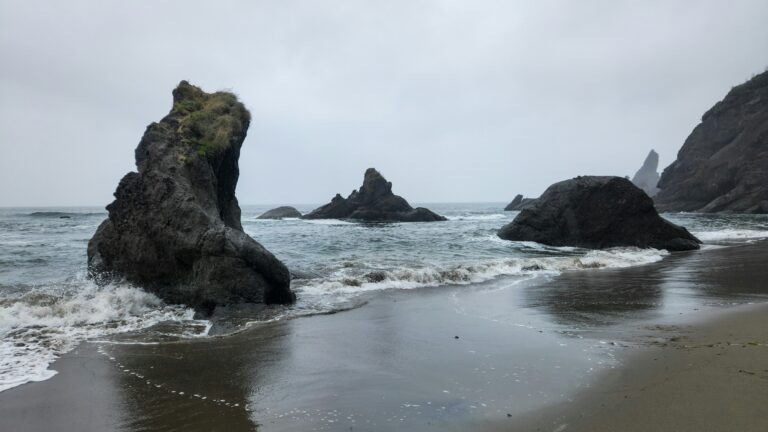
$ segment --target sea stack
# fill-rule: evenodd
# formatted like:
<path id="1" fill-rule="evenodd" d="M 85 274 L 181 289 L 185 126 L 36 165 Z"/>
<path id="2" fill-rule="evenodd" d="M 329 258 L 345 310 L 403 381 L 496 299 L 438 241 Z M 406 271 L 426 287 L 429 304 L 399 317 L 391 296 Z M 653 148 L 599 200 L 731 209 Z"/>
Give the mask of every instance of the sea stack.
<path id="1" fill-rule="evenodd" d="M 446 221 L 444 217 L 436 214 L 425 208 L 414 208 L 403 198 L 392 193 L 392 183 L 387 181 L 375 168 L 368 168 L 365 173 L 363 184 L 359 190 L 355 190 L 345 199 L 338 193 L 331 202 L 302 217 L 306 219 L 352 219 L 373 222 L 421 222 Z"/>
<path id="2" fill-rule="evenodd" d="M 652 149 L 646 158 L 641 168 L 637 171 L 631 181 L 635 185 L 644 191 L 648 196 L 653 197 L 659 192 L 657 186 L 660 176 L 658 172 L 659 155 Z"/>
<path id="3" fill-rule="evenodd" d="M 535 198 L 524 198 L 522 194 L 518 194 L 504 209 L 504 211 L 520 211 L 533 205 L 536 200 Z"/>
<path id="4" fill-rule="evenodd" d="M 768 70 L 731 89 L 724 99 L 716 104 L 702 116 L 701 123 L 694 128 L 678 153 L 676 160 L 664 170 L 658 185 L 660 190 L 655 199 L 657 208 L 661 211 L 752 213 L 768 213 Z"/>
<path id="5" fill-rule="evenodd" d="M 667 221 L 659 216 L 650 197 L 625 178 L 608 176 L 583 176 L 552 184 L 531 207 L 523 210 L 511 223 L 501 228 L 497 235 L 502 239 L 520 241 L 531 241 L 554 246 L 570 246 L 597 249 L 624 246 L 663 249 L 675 251 L 698 249 L 700 242 L 684 228 Z"/>
<path id="6" fill-rule="evenodd" d="M 286 218 L 299 218 L 303 215 L 296 208 L 289 206 L 282 206 L 269 210 L 256 218 L 258 219 L 269 219 L 278 220 Z"/>
<path id="7" fill-rule="evenodd" d="M 243 303 L 290 303 L 296 298 L 289 288 L 290 278 L 287 267 L 271 253 L 243 232 L 240 219 L 240 209 L 235 194 L 239 173 L 238 158 L 250 121 L 250 113 L 233 93 L 221 92 L 209 94 L 183 80 L 173 92 L 173 108 L 161 121 L 148 126 L 135 152 L 137 171 L 126 174 L 118 185 L 113 202 L 106 207 L 110 215 L 99 227 L 88 245 L 88 271 L 98 281 L 123 278 L 142 287 L 168 302 L 186 304 L 205 314 L 211 313 L 216 306 Z"/>

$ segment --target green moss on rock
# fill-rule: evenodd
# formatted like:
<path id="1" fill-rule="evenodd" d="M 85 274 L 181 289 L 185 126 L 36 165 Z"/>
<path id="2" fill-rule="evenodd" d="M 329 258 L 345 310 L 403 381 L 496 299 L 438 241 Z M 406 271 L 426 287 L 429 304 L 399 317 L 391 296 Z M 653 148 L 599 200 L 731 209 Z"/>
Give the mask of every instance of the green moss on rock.
<path id="1" fill-rule="evenodd" d="M 180 117 L 178 131 L 182 138 L 182 142 L 192 147 L 199 156 L 206 157 L 224 151 L 234 142 L 241 139 L 250 121 L 250 114 L 243 104 L 239 102 L 237 96 L 228 92 L 218 92 L 209 94 L 183 80 L 174 92 L 174 105 L 171 113 Z"/>

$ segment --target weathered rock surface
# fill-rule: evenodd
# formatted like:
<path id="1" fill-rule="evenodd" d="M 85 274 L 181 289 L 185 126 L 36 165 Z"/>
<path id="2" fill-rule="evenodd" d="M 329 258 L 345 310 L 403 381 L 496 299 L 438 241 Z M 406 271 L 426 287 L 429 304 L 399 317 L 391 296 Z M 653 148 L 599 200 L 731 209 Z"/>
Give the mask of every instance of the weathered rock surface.
<path id="1" fill-rule="evenodd" d="M 768 213 L 768 70 L 754 77 L 745 83 L 735 87 L 719 102 L 703 115 L 701 123 L 695 127 L 678 153 L 677 160 L 665 169 L 657 186 L 661 189 L 655 198 L 657 208 L 661 211 Z"/>
<path id="2" fill-rule="evenodd" d="M 88 272 L 99 281 L 122 278 L 141 286 L 168 302 L 186 304 L 203 313 L 210 313 L 216 306 L 243 303 L 288 303 L 296 299 L 289 288 L 290 278 L 288 270 L 276 257 L 243 232 L 240 220 L 240 209 L 234 192 L 239 176 L 238 158 L 250 121 L 250 114 L 233 94 L 223 92 L 208 94 L 183 80 L 173 92 L 173 109 L 160 122 L 149 124 L 135 152 L 137 172 L 130 172 L 122 178 L 115 193 L 115 199 L 107 208 L 109 214 L 88 244 Z"/>
<path id="3" fill-rule="evenodd" d="M 403 198 L 392 193 L 392 183 L 387 181 L 375 168 L 370 168 L 365 171 L 363 186 L 358 190 L 354 190 L 345 200 L 339 193 L 334 197 L 331 202 L 303 216 L 306 219 L 354 219 L 375 222 L 420 222 L 443 221 L 447 219 L 425 208 L 414 208 Z"/>
<path id="4" fill-rule="evenodd" d="M 635 185 L 644 191 L 649 197 L 654 197 L 658 192 L 657 184 L 658 184 L 660 177 L 658 171 L 659 155 L 652 149 L 646 158 L 641 168 L 637 171 L 631 181 Z"/>
<path id="5" fill-rule="evenodd" d="M 299 218 L 303 215 L 296 208 L 289 206 L 282 206 L 269 210 L 256 218 L 258 219 L 272 219 L 295 218 Z"/>
<path id="6" fill-rule="evenodd" d="M 518 194 L 504 209 L 504 211 L 520 211 L 531 206 L 535 203 L 536 199 L 534 198 L 524 198 L 522 194 Z"/>
<path id="7" fill-rule="evenodd" d="M 684 228 L 667 221 L 659 216 L 650 197 L 626 179 L 620 177 L 600 176 L 584 176 L 552 184 L 532 207 L 523 210 L 513 221 L 498 232 L 498 236 L 503 239 L 521 241 L 531 241 L 554 246 L 571 246 L 598 249 L 623 246 L 649 247 L 674 251 L 698 249 L 700 242 Z"/>

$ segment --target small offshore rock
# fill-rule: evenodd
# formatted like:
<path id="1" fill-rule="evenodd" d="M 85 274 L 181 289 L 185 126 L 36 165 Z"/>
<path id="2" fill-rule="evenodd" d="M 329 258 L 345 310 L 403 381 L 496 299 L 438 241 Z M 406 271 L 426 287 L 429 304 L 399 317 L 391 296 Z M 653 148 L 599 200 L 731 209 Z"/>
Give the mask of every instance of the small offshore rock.
<path id="1" fill-rule="evenodd" d="M 367 281 L 371 283 L 376 283 L 384 281 L 387 277 L 386 273 L 382 271 L 374 271 L 368 273 L 364 276 Z"/>
<path id="2" fill-rule="evenodd" d="M 285 218 L 301 218 L 302 214 L 296 208 L 289 206 L 282 206 L 269 210 L 256 218 L 258 219 L 273 219 L 277 220 Z"/>
<path id="3" fill-rule="evenodd" d="M 392 183 L 387 181 L 376 169 L 370 168 L 365 171 L 363 186 L 359 190 L 355 190 L 345 199 L 339 193 L 327 204 L 303 216 L 306 219 L 349 219 L 373 222 L 423 222 L 444 221 L 448 219 L 425 208 L 414 208 L 403 198 L 392 193 Z"/>

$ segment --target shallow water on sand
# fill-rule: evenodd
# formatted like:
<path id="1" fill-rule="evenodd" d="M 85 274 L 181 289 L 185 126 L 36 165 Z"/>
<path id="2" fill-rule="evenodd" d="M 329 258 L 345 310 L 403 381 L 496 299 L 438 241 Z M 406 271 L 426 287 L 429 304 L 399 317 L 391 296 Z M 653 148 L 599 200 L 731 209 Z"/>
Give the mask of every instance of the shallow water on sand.
<path id="1" fill-rule="evenodd" d="M 764 263 L 768 256 L 767 242 L 672 255 L 655 264 L 617 269 L 594 269 L 499 279 L 480 284 L 383 291 L 370 298 L 365 306 L 343 312 L 260 323 L 233 335 L 148 343 L 123 334 L 82 345 L 52 365 L 62 373 L 52 379 L 0 393 L 0 429 L 42 431 L 56 425 L 57 430 L 175 430 L 184 431 L 229 430 L 237 431 L 352 430 L 472 430 L 485 422 L 513 422 L 520 415 L 566 400 L 594 383 L 600 372 L 619 365 L 623 355 L 641 346 L 662 342 L 667 328 L 681 329 L 688 321 L 701 318 L 709 308 L 738 303 L 768 300 Z"/>
<path id="2" fill-rule="evenodd" d="M 106 214 L 98 209 L 0 209 L 0 391 L 56 375 L 49 364 L 84 340 L 101 341 L 103 354 L 127 363 L 142 351 L 153 361 L 139 361 L 140 375 L 163 370 L 164 359 L 194 359 L 212 374 L 186 390 L 183 374 L 154 372 L 180 389 L 167 392 L 169 404 L 177 403 L 178 391 L 209 404 L 212 399 L 237 400 L 238 408 L 249 407 L 246 424 L 263 423 L 266 430 L 290 430 L 298 425 L 339 430 L 337 426 L 363 423 L 421 425 L 425 420 L 437 426 L 452 418 L 515 413 L 556 399 L 585 383 L 596 369 L 613 365 L 613 344 L 583 335 L 627 320 L 671 315 L 712 304 L 725 304 L 761 299 L 761 287 L 709 290 L 703 281 L 690 282 L 685 269 L 695 264 L 698 253 L 669 255 L 662 251 L 627 248 L 593 251 L 498 240 L 494 233 L 517 213 L 501 212 L 501 204 L 449 204 L 428 206 L 451 220 L 429 224 L 359 224 L 340 221 L 262 221 L 255 218 L 268 207 L 243 207 L 243 228 L 286 263 L 294 275 L 292 286 L 298 295 L 297 305 L 221 318 L 218 327 L 230 332 L 251 325 L 252 330 L 220 338 L 209 321 L 195 320 L 190 309 L 165 305 L 153 296 L 124 283 L 99 288 L 85 278 L 85 250 L 88 240 Z M 761 216 L 666 215 L 707 242 L 705 249 L 749 243 L 768 236 L 768 220 Z M 242 368 L 227 396 L 214 396 L 218 371 Z M 192 367 L 188 360 L 177 364 L 169 360 L 169 370 Z M 259 350 L 238 351 L 240 342 L 259 345 Z M 564 271 L 570 276 L 568 288 L 556 282 Z M 200 353 L 201 347 L 219 352 L 214 358 Z M 671 270 L 681 257 L 687 257 L 682 269 Z M 117 371 L 129 382 L 137 376 Z M 706 280 L 717 280 L 719 273 L 713 270 Z M 258 380 L 266 364 L 267 381 Z M 319 315 L 352 308 L 343 314 Z M 372 406 L 371 394 L 382 399 Z M 247 390 L 240 389 L 241 379 L 249 385 Z M 623 273 L 618 287 L 615 272 Z"/>

